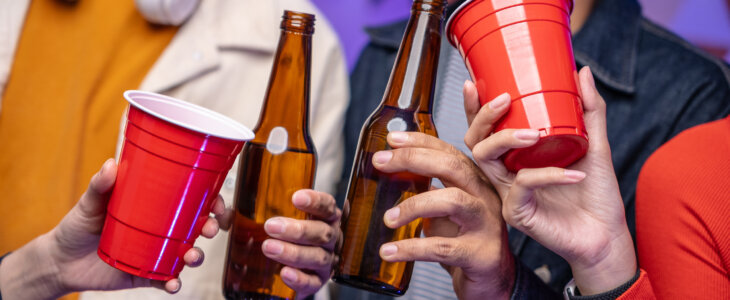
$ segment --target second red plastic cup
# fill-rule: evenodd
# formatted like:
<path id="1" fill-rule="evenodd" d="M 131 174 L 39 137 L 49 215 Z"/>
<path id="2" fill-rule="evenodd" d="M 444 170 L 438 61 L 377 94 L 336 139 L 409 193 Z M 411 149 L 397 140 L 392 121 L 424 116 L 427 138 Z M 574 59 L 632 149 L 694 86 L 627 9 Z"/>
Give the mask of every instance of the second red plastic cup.
<path id="1" fill-rule="evenodd" d="M 588 142 L 583 119 L 583 112 L 577 85 L 577 75 L 572 49 L 569 16 L 573 5 L 572 0 L 474 0 L 464 2 L 451 16 L 447 22 L 446 32 L 451 43 L 459 50 L 476 85 L 482 106 L 504 92 L 509 93 L 512 100 L 510 112 L 497 125 L 495 132 L 507 128 L 530 128 L 539 130 L 541 138 L 536 145 L 526 148 L 510 150 L 503 158 L 505 166 L 513 172 L 523 168 L 537 168 L 550 166 L 565 167 L 582 157 L 587 152 Z"/>
<path id="2" fill-rule="evenodd" d="M 222 115 L 183 101 L 157 94 L 138 91 L 127 91 L 124 95 L 130 105 L 125 132 L 125 138 L 119 162 L 116 182 L 107 209 L 107 214 L 98 250 L 100 258 L 114 267 L 137 276 L 158 280 L 168 280 L 177 277 L 184 265 L 183 256 L 193 245 L 208 217 L 212 205 L 228 172 L 246 141 L 253 138 L 253 133 L 244 126 Z"/>

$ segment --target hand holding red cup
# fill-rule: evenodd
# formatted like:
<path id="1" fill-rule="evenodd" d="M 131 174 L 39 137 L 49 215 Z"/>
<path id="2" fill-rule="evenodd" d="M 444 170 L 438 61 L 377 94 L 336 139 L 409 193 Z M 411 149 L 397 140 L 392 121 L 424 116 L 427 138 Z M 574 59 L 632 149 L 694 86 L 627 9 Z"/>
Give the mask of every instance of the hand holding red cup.
<path id="1" fill-rule="evenodd" d="M 228 172 L 242 148 L 245 141 L 254 137 L 249 129 L 222 115 L 180 100 L 157 94 L 138 91 L 128 91 L 123 95 L 130 103 L 123 146 L 119 161 L 117 180 L 107 208 L 107 215 L 98 250 L 101 259 L 116 268 L 137 276 L 157 280 L 167 280 L 177 277 L 184 265 L 183 254 L 191 248 L 199 235 Z"/>

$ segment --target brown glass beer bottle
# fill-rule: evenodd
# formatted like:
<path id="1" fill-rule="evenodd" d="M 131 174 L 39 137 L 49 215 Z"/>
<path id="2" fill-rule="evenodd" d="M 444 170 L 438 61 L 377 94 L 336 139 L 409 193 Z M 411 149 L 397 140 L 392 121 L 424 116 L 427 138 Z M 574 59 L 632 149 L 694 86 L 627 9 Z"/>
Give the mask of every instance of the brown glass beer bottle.
<path id="1" fill-rule="evenodd" d="M 281 25 L 281 34 L 264 103 L 258 123 L 254 129 L 255 138 L 244 146 L 239 166 L 235 196 L 233 224 L 230 234 L 223 281 L 223 292 L 226 299 L 295 299 L 296 293 L 283 282 L 280 276 L 282 265 L 262 255 L 261 245 L 268 237 L 262 224 L 270 217 L 281 216 L 303 219 L 307 216 L 293 206 L 291 200 L 295 191 L 313 187 L 316 167 L 316 151 L 310 136 L 308 123 L 309 111 L 311 44 L 314 27 L 314 15 L 285 11 Z"/>
<path id="2" fill-rule="evenodd" d="M 435 80 L 441 41 L 443 12 L 447 0 L 414 0 L 411 15 L 381 104 L 371 115 L 363 126 L 352 170 L 347 196 L 350 206 L 350 215 L 343 219 L 342 228 L 344 239 L 339 262 L 335 269 L 334 281 L 375 292 L 397 296 L 404 294 L 408 286 L 413 266 L 412 262 L 389 263 L 382 260 L 379 255 L 379 249 L 384 243 L 419 236 L 421 231 L 421 219 L 395 230 L 386 227 L 383 220 L 384 212 L 401 201 L 429 189 L 431 179 L 409 173 L 381 173 L 372 166 L 372 157 L 375 152 L 389 148 L 386 141 L 387 133 L 393 131 L 416 131 L 437 136 L 431 114 Z"/>

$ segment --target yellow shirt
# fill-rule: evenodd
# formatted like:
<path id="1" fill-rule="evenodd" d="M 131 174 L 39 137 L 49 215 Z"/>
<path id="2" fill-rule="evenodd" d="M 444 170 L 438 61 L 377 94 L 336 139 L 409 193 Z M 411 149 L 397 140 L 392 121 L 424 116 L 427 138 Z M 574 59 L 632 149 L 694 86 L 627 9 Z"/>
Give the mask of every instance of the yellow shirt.
<path id="1" fill-rule="evenodd" d="M 0 254 L 17 248 L 50 229 L 68 212 L 85 190 L 89 180 L 107 158 L 113 157 L 120 119 L 127 104 L 121 96 L 124 90 L 137 88 L 147 72 L 175 34 L 177 28 L 152 26 L 135 10 L 134 1 L 94 1 L 80 0 L 74 4 L 53 0 L 35 0 L 30 4 L 3 96 L 0 114 L 0 240 Z"/>

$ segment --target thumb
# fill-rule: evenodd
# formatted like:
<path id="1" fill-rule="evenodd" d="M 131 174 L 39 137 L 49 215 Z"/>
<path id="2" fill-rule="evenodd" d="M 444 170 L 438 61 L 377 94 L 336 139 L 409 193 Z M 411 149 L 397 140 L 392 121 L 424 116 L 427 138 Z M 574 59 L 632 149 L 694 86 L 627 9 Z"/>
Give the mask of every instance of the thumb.
<path id="1" fill-rule="evenodd" d="M 112 159 L 108 159 L 102 166 L 99 172 L 93 176 L 86 191 L 79 201 L 79 208 L 84 217 L 93 218 L 91 217 L 96 217 L 104 213 L 109 197 L 109 195 L 116 180 L 117 168 L 116 162 Z"/>
<path id="2" fill-rule="evenodd" d="M 584 120 L 590 144 L 589 151 L 593 150 L 597 150 L 601 151 L 609 149 L 606 124 L 606 103 L 597 91 L 592 73 L 589 67 L 583 67 L 579 74 L 579 79 L 584 111 Z"/>

